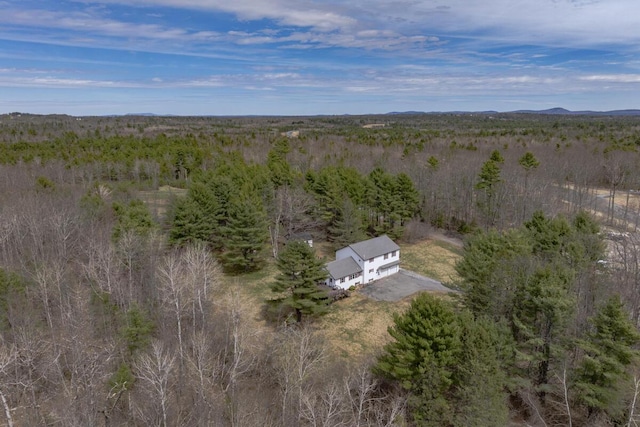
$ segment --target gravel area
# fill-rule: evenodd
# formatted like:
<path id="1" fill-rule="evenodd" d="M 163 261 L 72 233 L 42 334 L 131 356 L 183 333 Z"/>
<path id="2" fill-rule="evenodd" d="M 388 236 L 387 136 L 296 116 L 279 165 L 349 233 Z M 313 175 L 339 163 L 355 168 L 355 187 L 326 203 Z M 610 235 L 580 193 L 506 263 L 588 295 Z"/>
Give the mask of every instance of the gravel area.
<path id="1" fill-rule="evenodd" d="M 402 299 L 417 292 L 425 291 L 450 293 L 455 291 L 444 286 L 440 282 L 435 280 L 401 268 L 398 273 L 371 283 L 364 286 L 359 292 L 375 300 L 388 301 L 397 301 Z"/>

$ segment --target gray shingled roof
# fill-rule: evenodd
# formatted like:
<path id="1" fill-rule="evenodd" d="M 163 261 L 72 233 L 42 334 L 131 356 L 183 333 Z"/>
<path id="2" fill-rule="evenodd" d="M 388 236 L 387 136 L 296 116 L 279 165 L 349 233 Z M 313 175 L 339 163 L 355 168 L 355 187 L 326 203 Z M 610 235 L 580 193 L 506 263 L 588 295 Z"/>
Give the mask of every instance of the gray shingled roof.
<path id="1" fill-rule="evenodd" d="M 327 264 L 326 267 L 331 277 L 335 279 L 339 279 L 362 271 L 362 270 L 355 260 L 351 256 L 343 259 L 334 261 Z"/>
<path id="2" fill-rule="evenodd" d="M 386 235 L 383 235 L 375 238 L 353 244 L 349 246 L 364 260 L 370 259 L 390 252 L 400 250 L 399 246 Z"/>

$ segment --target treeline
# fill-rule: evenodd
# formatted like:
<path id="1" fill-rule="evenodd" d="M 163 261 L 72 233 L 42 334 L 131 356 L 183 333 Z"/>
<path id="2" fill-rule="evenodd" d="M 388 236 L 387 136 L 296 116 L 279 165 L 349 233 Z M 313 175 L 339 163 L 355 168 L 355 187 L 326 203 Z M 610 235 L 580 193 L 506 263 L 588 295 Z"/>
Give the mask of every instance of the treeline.
<path id="1" fill-rule="evenodd" d="M 332 166 L 303 174 L 288 163 L 286 156 L 290 149 L 288 140 L 280 140 L 269 153 L 266 164 L 247 164 L 237 153 L 218 157 L 214 168 L 193 178 L 189 185 L 186 197 L 176 200 L 169 218 L 169 243 L 180 246 L 190 243 L 203 242 L 218 254 L 222 263 L 229 272 L 245 272 L 258 269 L 263 265 L 268 241 L 273 256 L 277 257 L 278 249 L 286 239 L 291 239 L 299 232 L 312 232 L 322 239 L 332 241 L 337 248 L 359 241 L 366 237 L 384 234 L 400 239 L 406 223 L 416 217 L 420 210 L 419 194 L 410 178 L 404 173 L 392 175 L 377 167 L 367 175 L 363 175 L 353 168 Z"/>
<path id="2" fill-rule="evenodd" d="M 602 209 L 608 222 L 629 222 L 636 228 L 638 221 L 638 207 L 627 202 L 623 214 L 615 214 L 613 207 L 599 209 L 595 194 L 596 188 L 609 188 L 613 201 L 620 191 L 634 190 L 640 186 L 637 150 L 640 139 L 636 118 L 526 115 L 508 114 L 462 115 L 418 115 L 276 118 L 133 117 L 93 118 L 74 118 L 59 116 L 1 116 L 0 135 L 5 141 L 0 147 L 0 163 L 69 170 L 46 176 L 54 181 L 66 179 L 75 183 L 89 184 L 97 180 L 115 183 L 130 182 L 138 187 L 154 188 L 167 184 L 185 188 L 203 171 L 214 169 L 218 159 L 232 152 L 238 152 L 247 164 L 265 165 L 271 157 L 286 158 L 288 168 L 304 176 L 327 167 L 352 168 L 362 175 L 368 175 L 377 168 L 394 175 L 405 174 L 412 180 L 420 196 L 420 217 L 429 224 L 454 231 L 466 232 L 476 226 L 505 228 L 519 225 L 537 209 L 549 214 Z M 497 150 L 504 161 L 494 163 L 499 173 L 490 193 L 479 187 L 484 165 Z M 284 138 L 281 133 L 298 130 L 299 137 L 288 139 L 288 148 L 283 152 L 278 146 Z M 527 155 L 533 156 L 535 166 L 520 162 Z M 371 122 L 385 127 L 363 128 Z"/>

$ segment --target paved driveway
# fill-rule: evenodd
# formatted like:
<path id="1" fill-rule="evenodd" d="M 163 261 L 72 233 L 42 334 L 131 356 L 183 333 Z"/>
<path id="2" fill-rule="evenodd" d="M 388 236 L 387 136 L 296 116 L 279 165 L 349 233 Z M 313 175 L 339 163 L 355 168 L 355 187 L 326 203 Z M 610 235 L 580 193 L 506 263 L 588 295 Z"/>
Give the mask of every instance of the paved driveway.
<path id="1" fill-rule="evenodd" d="M 390 301 L 397 301 L 415 293 L 421 291 L 444 292 L 456 292 L 444 286 L 440 282 L 404 269 L 400 269 L 398 273 L 384 278 L 366 285 L 360 291 L 360 292 L 375 300 Z"/>

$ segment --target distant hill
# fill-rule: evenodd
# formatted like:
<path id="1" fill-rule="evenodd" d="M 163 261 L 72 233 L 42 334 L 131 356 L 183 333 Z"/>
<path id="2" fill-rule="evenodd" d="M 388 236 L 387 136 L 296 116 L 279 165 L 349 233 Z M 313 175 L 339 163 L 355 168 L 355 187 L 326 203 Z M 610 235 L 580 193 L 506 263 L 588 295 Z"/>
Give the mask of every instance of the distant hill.
<path id="1" fill-rule="evenodd" d="M 576 111 L 569 110 L 559 107 L 543 110 L 524 110 L 512 111 L 512 113 L 531 114 L 563 115 L 581 115 L 604 116 L 635 116 L 640 115 L 640 110 L 638 109 L 615 110 L 607 111 L 594 111 L 590 110 Z"/>
<path id="2" fill-rule="evenodd" d="M 575 115 L 598 116 L 640 116 L 640 109 L 610 110 L 612 111 L 594 111 L 590 110 L 574 111 L 559 107 L 549 109 L 543 110 L 520 110 L 505 112 L 502 113 L 515 114 L 528 114 L 551 115 Z M 385 115 L 407 115 L 430 114 L 480 114 L 484 115 L 493 114 L 501 114 L 497 111 L 460 111 L 438 112 L 405 111 L 407 112 L 390 112 Z"/>

